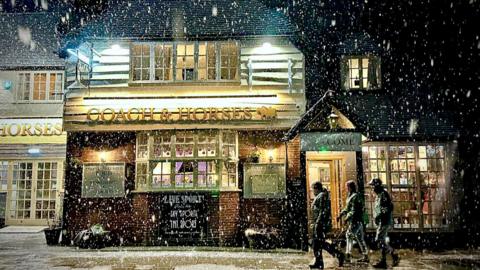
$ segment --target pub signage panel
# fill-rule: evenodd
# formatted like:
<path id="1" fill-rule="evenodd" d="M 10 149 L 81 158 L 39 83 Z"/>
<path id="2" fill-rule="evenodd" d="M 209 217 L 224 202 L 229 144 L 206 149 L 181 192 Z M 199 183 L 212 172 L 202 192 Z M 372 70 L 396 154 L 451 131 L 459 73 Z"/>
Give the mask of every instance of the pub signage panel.
<path id="1" fill-rule="evenodd" d="M 125 163 L 103 163 L 87 163 L 83 164 L 82 194 L 82 197 L 87 198 L 98 198 L 121 197 L 125 195 Z"/>
<path id="2" fill-rule="evenodd" d="M 244 166 L 245 183 L 244 188 L 244 198 L 285 198 L 286 194 L 286 186 L 285 163 L 246 163 Z"/>
<path id="3" fill-rule="evenodd" d="M 336 133 L 324 132 L 308 132 L 300 134 L 301 140 L 301 151 L 361 151 L 361 134 L 352 132 L 340 132 Z"/>
<path id="4" fill-rule="evenodd" d="M 205 235 L 207 223 L 206 215 L 207 210 L 206 206 L 207 202 L 207 193 L 169 193 L 167 194 L 161 194 L 158 199 L 159 215 L 160 229 L 159 236 L 166 238 L 201 238 Z"/>

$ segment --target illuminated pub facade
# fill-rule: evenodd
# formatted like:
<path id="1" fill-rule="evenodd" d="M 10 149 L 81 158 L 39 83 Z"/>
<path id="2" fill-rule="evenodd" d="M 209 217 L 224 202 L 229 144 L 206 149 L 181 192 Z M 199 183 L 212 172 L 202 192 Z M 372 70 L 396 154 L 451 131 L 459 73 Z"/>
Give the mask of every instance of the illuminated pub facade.
<path id="1" fill-rule="evenodd" d="M 183 1 L 169 1 L 144 4 L 137 0 L 129 6 L 112 7 L 96 21 L 86 24 L 79 34 L 68 38 L 65 46 L 68 94 L 65 99 L 64 124 L 68 134 L 67 149 L 65 212 L 65 227 L 70 238 L 81 230 L 99 222 L 126 243 L 149 244 L 175 244 L 186 243 L 232 245 L 242 241 L 244 230 L 248 228 L 277 228 L 285 238 L 287 227 L 287 183 L 299 174 L 298 141 L 287 143 L 282 141 L 283 134 L 300 118 L 305 108 L 303 55 L 288 39 L 295 31 L 282 14 L 267 8 L 257 1 L 242 1 L 234 3 L 223 1 L 209 1 L 188 5 Z M 287 159 L 292 161 L 287 173 Z"/>
<path id="2" fill-rule="evenodd" d="M 305 98 L 305 60 L 301 51 L 289 39 L 295 35 L 295 29 L 281 13 L 267 8 L 257 1 L 209 1 L 187 5 L 185 1 L 169 1 L 145 4 L 135 1 L 126 6 L 112 7 L 98 18 L 84 25 L 77 33 L 67 36 L 63 51 L 66 61 L 66 84 L 68 89 L 64 109 L 64 127 L 68 134 L 65 177 L 64 226 L 70 239 L 81 230 L 98 223 L 129 244 L 183 244 L 240 245 L 246 243 L 245 230 L 249 228 L 275 230 L 282 246 L 306 248 L 310 215 L 309 208 L 314 195 L 309 185 L 318 179 L 331 191 L 333 217 L 337 216 L 346 198 L 345 181 L 354 179 L 365 194 L 366 206 L 370 215 L 368 229 L 374 228 L 371 216 L 373 199 L 371 191 L 364 183 L 375 177 L 381 177 L 395 202 L 394 229 L 398 232 L 454 232 L 460 182 L 452 173 L 456 157 L 456 128 L 448 116 L 414 111 L 395 113 L 395 102 L 387 93 L 382 73 L 389 72 L 378 46 L 365 34 L 349 35 L 336 49 L 337 68 L 331 72 L 331 91 Z M 334 221 L 334 228 L 342 227 Z"/>
<path id="3" fill-rule="evenodd" d="M 54 31 L 46 31 L 59 20 L 58 14 L 51 12 L 39 12 L 35 13 L 4 13 L 0 15 L 0 38 L 1 42 L 0 57 L 0 225 L 48 225 L 59 220 L 62 212 L 61 207 L 63 188 L 63 176 L 66 148 L 66 134 L 62 129 L 64 74 L 64 60 L 54 53 L 58 50 L 56 37 Z"/>

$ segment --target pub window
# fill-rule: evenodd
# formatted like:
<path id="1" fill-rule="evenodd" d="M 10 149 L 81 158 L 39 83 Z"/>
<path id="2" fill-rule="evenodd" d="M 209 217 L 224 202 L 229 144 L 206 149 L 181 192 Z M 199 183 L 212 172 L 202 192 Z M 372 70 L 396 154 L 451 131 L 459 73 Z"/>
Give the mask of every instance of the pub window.
<path id="1" fill-rule="evenodd" d="M 8 165 L 8 161 L 0 161 L 0 192 L 5 192 L 7 191 L 7 187 Z"/>
<path id="2" fill-rule="evenodd" d="M 402 229 L 433 228 L 447 228 L 449 223 L 446 217 L 446 208 L 447 202 L 445 174 L 445 145 L 425 144 L 399 145 L 363 146 L 363 155 L 365 178 L 366 183 L 377 176 L 381 179 L 391 195 L 394 206 L 394 228 Z M 366 207 L 370 217 L 369 227 L 373 227 L 372 213 L 374 198 L 372 189 L 367 184 L 365 187 Z"/>
<path id="3" fill-rule="evenodd" d="M 150 45 L 148 44 L 139 44 L 137 45 L 133 45 L 132 50 L 132 65 L 133 77 L 133 81 L 150 81 Z"/>
<path id="4" fill-rule="evenodd" d="M 238 75 L 237 74 L 238 58 L 238 54 L 237 47 L 235 43 L 222 43 L 220 53 L 221 51 L 221 79 L 224 80 L 237 80 Z"/>
<path id="5" fill-rule="evenodd" d="M 131 50 L 131 77 L 134 82 L 187 81 L 213 81 L 217 80 L 230 81 L 239 79 L 238 71 L 239 59 L 238 46 L 236 42 L 176 42 L 174 43 L 141 43 L 133 44 Z"/>
<path id="6" fill-rule="evenodd" d="M 348 56 L 342 57 L 341 62 L 341 69 L 342 87 L 347 90 L 360 89 L 375 89 L 380 87 L 380 58 L 377 56 L 368 55 L 370 56 Z"/>
<path id="7" fill-rule="evenodd" d="M 194 80 L 195 62 L 195 43 L 180 43 L 176 45 L 176 80 L 182 81 L 189 81 Z"/>
<path id="8" fill-rule="evenodd" d="M 150 134 L 142 133 L 137 134 L 136 190 L 141 191 L 196 189 L 237 188 L 237 165 L 238 161 L 237 152 L 237 133 L 227 131 L 163 131 Z M 148 164 L 143 160 L 148 159 Z M 149 150 L 154 152 L 149 154 Z"/>
<path id="9" fill-rule="evenodd" d="M 17 101 L 61 101 L 63 98 L 63 73 L 59 72 L 32 72 L 30 73 L 19 73 L 17 77 L 16 97 Z"/>

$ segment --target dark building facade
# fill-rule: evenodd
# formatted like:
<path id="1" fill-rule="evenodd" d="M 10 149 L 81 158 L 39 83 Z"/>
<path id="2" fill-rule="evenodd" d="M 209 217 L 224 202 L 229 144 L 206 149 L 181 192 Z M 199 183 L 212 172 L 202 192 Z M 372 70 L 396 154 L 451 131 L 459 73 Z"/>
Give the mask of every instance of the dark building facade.
<path id="1" fill-rule="evenodd" d="M 394 199 L 394 231 L 416 235 L 430 233 L 450 235 L 458 228 L 458 211 L 462 180 L 456 173 L 458 127 L 451 114 L 413 106 L 414 101 L 393 96 L 385 74 L 395 74 L 386 60 L 382 44 L 362 31 L 326 33 L 313 69 L 305 71 L 314 59 L 305 59 L 296 36 L 302 35 L 282 14 L 256 1 L 237 1 L 233 3 L 222 1 L 166 1 L 160 3 L 135 1 L 127 6 L 112 6 L 102 15 L 66 37 L 63 52 L 67 60 L 66 77 L 68 92 L 65 100 L 64 127 L 68 134 L 65 179 L 65 226 L 69 237 L 98 222 L 128 244 L 183 244 L 240 245 L 246 243 L 245 230 L 250 228 L 277 231 L 280 245 L 306 249 L 312 199 L 311 182 L 320 181 L 331 191 L 333 217 L 338 215 L 346 199 L 345 181 L 356 180 L 364 196 L 369 219 L 367 229 L 372 230 L 372 193 L 365 183 L 378 176 Z M 310 84 L 305 74 L 323 79 L 320 84 Z M 339 229 L 343 225 L 334 221 L 334 228 Z"/>

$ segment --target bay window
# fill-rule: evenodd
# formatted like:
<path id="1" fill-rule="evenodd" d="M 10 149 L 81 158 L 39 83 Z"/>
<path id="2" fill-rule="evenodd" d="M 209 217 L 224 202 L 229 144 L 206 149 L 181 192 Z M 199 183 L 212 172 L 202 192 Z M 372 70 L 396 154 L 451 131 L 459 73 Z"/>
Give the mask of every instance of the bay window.
<path id="1" fill-rule="evenodd" d="M 151 83 L 158 82 L 181 81 L 217 81 L 215 80 L 228 81 L 239 80 L 239 59 L 238 46 L 236 42 L 219 42 L 203 41 L 200 42 L 149 43 L 145 42 L 139 43 L 134 43 L 131 48 L 131 78 L 133 82 Z"/>
<path id="2" fill-rule="evenodd" d="M 394 205 L 393 220 L 395 229 L 442 228 L 448 228 L 450 224 L 446 211 L 448 202 L 446 193 L 447 187 L 445 172 L 446 161 L 445 150 L 446 145 L 438 144 L 404 144 L 384 144 L 363 146 L 363 158 L 366 184 L 373 178 L 380 178 L 391 195 Z M 366 209 L 370 216 L 368 227 L 373 227 L 373 206 L 375 196 L 370 186 L 365 185 Z"/>
<path id="3" fill-rule="evenodd" d="M 235 189 L 237 185 L 238 141 L 236 132 L 226 131 L 163 131 L 159 132 L 137 134 L 136 160 L 136 191 L 146 191 L 198 189 Z"/>

